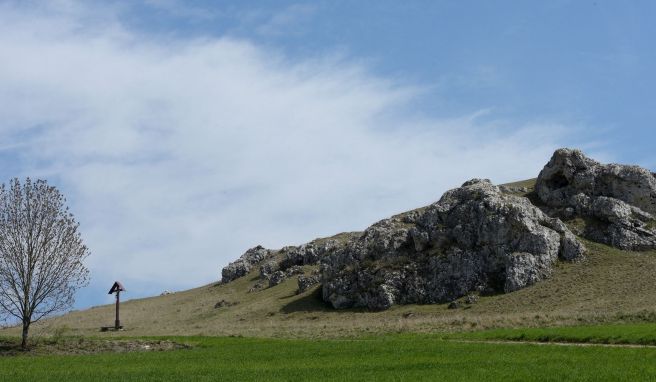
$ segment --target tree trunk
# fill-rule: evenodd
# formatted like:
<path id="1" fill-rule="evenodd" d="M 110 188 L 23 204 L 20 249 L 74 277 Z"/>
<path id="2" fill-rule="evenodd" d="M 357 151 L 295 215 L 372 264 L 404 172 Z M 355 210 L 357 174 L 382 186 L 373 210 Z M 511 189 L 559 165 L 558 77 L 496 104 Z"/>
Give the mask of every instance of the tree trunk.
<path id="1" fill-rule="evenodd" d="M 22 330 L 22 337 L 21 348 L 24 350 L 28 349 L 27 348 L 28 342 L 28 334 L 30 323 L 29 321 L 23 321 Z"/>

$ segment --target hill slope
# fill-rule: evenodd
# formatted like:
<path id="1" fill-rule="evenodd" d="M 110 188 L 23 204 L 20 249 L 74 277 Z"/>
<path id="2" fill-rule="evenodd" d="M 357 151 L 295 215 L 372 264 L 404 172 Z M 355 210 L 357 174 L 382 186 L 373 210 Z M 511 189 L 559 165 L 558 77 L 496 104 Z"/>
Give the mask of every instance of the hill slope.
<path id="1" fill-rule="evenodd" d="M 259 269 L 253 269 L 245 276 L 226 284 L 214 284 L 168 295 L 128 301 L 121 305 L 121 317 L 126 330 L 118 333 L 99 333 L 99 328 L 113 323 L 113 304 L 70 313 L 44 322 L 35 327 L 35 334 L 66 330 L 74 334 L 124 335 L 224 335 L 329 337 L 371 333 L 406 331 L 423 332 L 513 326 L 537 326 L 580 323 L 656 320 L 656 285 L 653 281 L 653 275 L 656 271 L 656 251 L 635 252 L 619 250 L 602 244 L 584 241 L 589 253 L 579 262 L 557 264 L 550 278 L 512 293 L 483 296 L 474 304 L 466 304 L 462 298 L 459 309 L 449 309 L 447 304 L 393 306 L 383 312 L 370 312 L 360 309 L 335 310 L 322 301 L 318 284 L 302 294 L 297 294 L 297 276 L 289 277 L 276 287 L 248 292 L 260 282 Z M 531 196 L 535 179 L 506 185 L 502 188 L 504 192 Z M 303 271 L 308 275 L 316 266 L 304 266 Z M 10 328 L 6 333 L 14 333 Z"/>

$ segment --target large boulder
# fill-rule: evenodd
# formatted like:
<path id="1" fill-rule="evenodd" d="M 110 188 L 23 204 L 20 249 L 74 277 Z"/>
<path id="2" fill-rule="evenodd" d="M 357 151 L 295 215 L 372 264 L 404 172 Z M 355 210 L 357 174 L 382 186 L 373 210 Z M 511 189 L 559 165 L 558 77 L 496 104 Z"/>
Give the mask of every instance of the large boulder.
<path id="1" fill-rule="evenodd" d="M 395 304 L 448 302 L 474 291 L 510 292 L 530 285 L 549 276 L 553 265 L 558 259 L 573 260 L 583 256 L 585 248 L 559 219 L 551 218 L 530 203 L 527 198 L 505 194 L 487 180 L 476 179 L 465 183 L 461 188 L 449 191 L 437 202 L 425 208 L 383 220 L 371 226 L 356 240 L 352 241 L 345 247 L 324 258 L 321 263 L 322 298 L 336 308 L 365 307 L 374 310 L 386 309 Z"/>
<path id="2" fill-rule="evenodd" d="M 254 266 L 260 263 L 271 255 L 273 251 L 264 248 L 259 245 L 246 251 L 240 258 L 235 261 L 230 263 L 222 269 L 222 277 L 221 282 L 226 283 L 230 282 L 249 273 Z"/>
<path id="3" fill-rule="evenodd" d="M 613 164 L 602 164 L 587 157 L 579 150 L 558 149 L 539 175 L 535 190 L 544 210 L 550 215 L 574 222 L 579 221 L 580 234 L 591 240 L 611 245 L 626 250 L 656 249 L 656 175 L 648 170 L 637 166 Z"/>

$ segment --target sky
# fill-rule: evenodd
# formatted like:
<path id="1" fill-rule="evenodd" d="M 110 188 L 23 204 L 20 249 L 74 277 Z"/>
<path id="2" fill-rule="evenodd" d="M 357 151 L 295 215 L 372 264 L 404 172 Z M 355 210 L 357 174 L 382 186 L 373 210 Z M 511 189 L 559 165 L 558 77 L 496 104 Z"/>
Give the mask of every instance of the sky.
<path id="1" fill-rule="evenodd" d="M 437 201 L 443 192 L 477 176 L 501 183 L 536 177 L 556 147 L 578 147 L 599 161 L 637 164 L 656 170 L 656 98 L 651 94 L 656 85 L 656 26 L 651 19 L 656 3 L 648 1 L 309 1 L 189 1 L 167 0 L 119 1 L 0 1 L 0 180 L 6 184 L 13 177 L 41 178 L 58 187 L 66 197 L 91 254 L 86 263 L 91 272 L 91 283 L 77 293 L 76 309 L 111 302 L 107 291 L 115 279 L 124 282 L 127 298 L 138 298 L 217 282 L 221 268 L 255 245 L 278 248 L 345 231 L 362 230 L 379 219 Z"/>

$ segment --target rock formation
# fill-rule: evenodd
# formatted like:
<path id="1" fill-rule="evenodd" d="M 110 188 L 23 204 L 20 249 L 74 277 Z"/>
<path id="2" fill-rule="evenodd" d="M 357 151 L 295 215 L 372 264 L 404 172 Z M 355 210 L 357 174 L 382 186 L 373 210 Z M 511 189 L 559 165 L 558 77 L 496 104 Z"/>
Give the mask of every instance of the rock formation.
<path id="1" fill-rule="evenodd" d="M 298 274 L 298 293 L 302 293 L 320 282 L 323 299 L 335 308 L 364 307 L 374 310 L 386 309 L 395 304 L 452 302 L 454 308 L 461 306 L 459 298 L 465 296 L 468 304 L 475 303 L 479 295 L 515 291 L 549 277 L 554 264 L 559 260 L 572 261 L 583 257 L 586 249 L 573 233 L 623 249 L 638 250 L 656 248 L 656 174 L 640 167 L 598 163 L 577 150 L 562 149 L 557 151 L 538 176 L 534 194 L 529 190 L 529 181 L 499 188 L 487 180 L 474 179 L 444 194 L 439 201 L 429 206 L 397 215 L 374 224 L 362 233 L 345 233 L 326 239 L 318 239 L 303 245 L 285 247 L 279 250 L 269 250 L 259 246 L 252 248 L 222 270 L 222 282 L 229 282 L 259 268 L 260 280 L 250 290 L 254 292 L 277 285 Z"/>
<path id="2" fill-rule="evenodd" d="M 627 250 L 640 250 L 656 248 L 656 175 L 648 170 L 635 166 L 612 164 L 603 165 L 587 157 L 580 150 L 561 149 L 556 151 L 549 162 L 540 173 L 536 185 L 536 192 L 539 199 L 543 204 L 542 208 L 550 215 L 574 222 L 578 219 L 581 227 L 578 233 L 591 240 L 603 243 Z"/>
<path id="3" fill-rule="evenodd" d="M 436 203 L 422 209 L 380 221 L 367 229 L 359 239 L 351 242 L 345 248 L 323 258 L 321 266 L 322 297 L 336 308 L 365 307 L 374 310 L 386 309 L 395 304 L 448 302 L 474 291 L 486 293 L 513 291 L 532 284 L 549 276 L 553 265 L 558 259 L 573 260 L 582 257 L 585 250 L 583 246 L 562 222 L 546 215 L 526 198 L 504 194 L 487 180 L 476 179 L 465 183 L 461 188 L 449 191 Z"/>
<path id="4" fill-rule="evenodd" d="M 222 283 L 227 283 L 245 275 L 259 265 L 260 283 L 252 291 L 261 290 L 266 284 L 270 287 L 280 284 L 288 278 L 295 275 L 303 274 L 304 272 L 301 266 L 308 265 L 318 265 L 319 259 L 345 246 L 348 241 L 359 236 L 358 232 L 344 233 L 326 239 L 318 239 L 299 246 L 286 246 L 279 250 L 266 249 L 260 246 L 249 249 L 237 260 L 229 264 L 222 269 Z"/>
<path id="5" fill-rule="evenodd" d="M 254 265 L 258 264 L 271 255 L 271 251 L 266 249 L 259 245 L 248 250 L 238 259 L 222 269 L 222 277 L 221 282 L 226 283 L 232 281 L 249 273 Z"/>
<path id="6" fill-rule="evenodd" d="M 317 274 L 313 274 L 308 276 L 302 275 L 299 276 L 297 281 L 298 287 L 297 294 L 303 293 L 313 286 L 319 283 L 320 281 L 320 276 Z"/>

